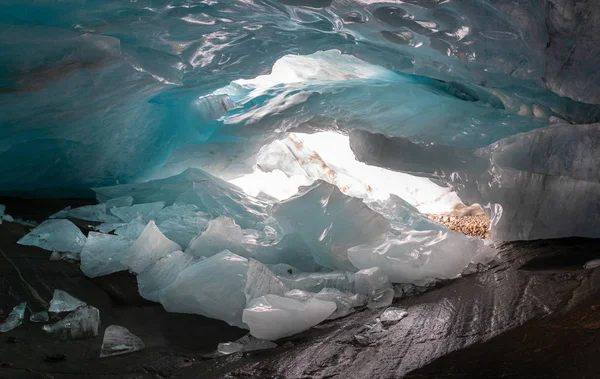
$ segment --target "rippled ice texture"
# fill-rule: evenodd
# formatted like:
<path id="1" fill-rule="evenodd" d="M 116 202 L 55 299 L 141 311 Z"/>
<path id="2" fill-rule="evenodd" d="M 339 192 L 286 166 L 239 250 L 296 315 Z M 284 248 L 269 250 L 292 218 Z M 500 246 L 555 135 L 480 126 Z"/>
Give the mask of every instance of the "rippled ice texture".
<path id="1" fill-rule="evenodd" d="M 134 2 L 111 0 L 71 0 L 58 2 L 11 0 L 3 1 L 0 40 L 0 163 L 3 169 L 0 185 L 1 191 L 32 190 L 64 195 L 91 186 L 108 185 L 177 174 L 192 164 L 228 176 L 250 169 L 245 159 L 254 156 L 258 148 L 291 128 L 363 128 L 426 142 L 444 142 L 454 146 L 483 147 L 505 136 L 546 125 L 553 117 L 581 123 L 597 120 L 599 95 L 597 63 L 599 11 L 592 0 L 484 1 L 409 0 L 395 5 L 363 0 L 296 0 L 208 1 L 141 0 Z"/>

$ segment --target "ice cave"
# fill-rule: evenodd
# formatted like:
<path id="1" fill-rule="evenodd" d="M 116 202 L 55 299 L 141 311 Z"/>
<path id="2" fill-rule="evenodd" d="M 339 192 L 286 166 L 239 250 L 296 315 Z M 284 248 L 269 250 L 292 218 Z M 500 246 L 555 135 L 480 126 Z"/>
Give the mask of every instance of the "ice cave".
<path id="1" fill-rule="evenodd" d="M 600 3 L 589 0 L 1 0 L 0 11 L 0 378 L 186 378 L 324 379 L 329 378 L 592 378 L 600 372 L 600 181 Z"/>

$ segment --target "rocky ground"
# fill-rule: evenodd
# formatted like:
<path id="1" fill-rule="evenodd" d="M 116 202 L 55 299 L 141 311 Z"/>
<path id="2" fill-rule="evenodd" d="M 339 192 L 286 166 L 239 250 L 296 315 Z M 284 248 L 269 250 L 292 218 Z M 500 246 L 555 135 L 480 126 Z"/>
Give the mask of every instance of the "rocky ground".
<path id="1" fill-rule="evenodd" d="M 407 310 L 408 317 L 374 334 L 368 343 L 358 341 L 354 336 L 364 332 L 365 325 L 374 321 L 381 311 L 364 309 L 342 319 L 326 322 L 308 331 L 279 342 L 280 347 L 266 351 L 215 358 L 207 358 L 220 342 L 233 341 L 247 332 L 200 316 L 166 313 L 160 305 L 147 302 L 138 296 L 134 276 L 124 272 L 94 279 L 85 278 L 76 265 L 63 261 L 49 261 L 49 253 L 38 248 L 16 245 L 16 241 L 28 231 L 28 227 L 5 221 L 0 227 L 0 313 L 6 315 L 17 302 L 28 301 L 30 311 L 40 310 L 56 288 L 62 289 L 100 309 L 101 325 L 99 336 L 88 340 L 60 341 L 47 336 L 38 325 L 26 321 L 17 329 L 0 335 L 0 379 L 70 379 L 74 378 L 133 379 L 192 379 L 253 378 L 258 379 L 393 378 L 520 377 L 535 378 L 594 378 L 600 370 L 600 363 L 596 358 L 600 352 L 600 268 L 586 270 L 581 267 L 588 260 L 600 257 L 600 245 L 596 240 L 570 239 L 516 243 L 500 246 L 498 256 L 487 270 L 444 283 L 420 295 L 399 299 L 393 305 Z M 125 326 L 145 341 L 146 349 L 136 353 L 102 359 L 98 357 L 104 329 L 111 324 Z M 0 198 L 0 203 L 8 204 L 8 214 L 27 219 L 42 219 L 65 206 L 65 202 L 55 201 L 53 206 L 25 202 L 17 205 L 35 208 L 19 211 L 12 201 Z M 56 362 L 47 358 L 59 354 L 66 357 Z M 88 223 L 77 222 L 84 232 Z"/>
<path id="2" fill-rule="evenodd" d="M 427 214 L 426 216 L 433 220 L 438 222 L 452 230 L 462 233 L 469 236 L 475 236 L 486 239 L 489 239 L 490 221 L 488 216 L 484 213 L 482 208 L 477 203 L 469 207 L 463 204 L 458 207 L 452 212 L 444 214 Z"/>

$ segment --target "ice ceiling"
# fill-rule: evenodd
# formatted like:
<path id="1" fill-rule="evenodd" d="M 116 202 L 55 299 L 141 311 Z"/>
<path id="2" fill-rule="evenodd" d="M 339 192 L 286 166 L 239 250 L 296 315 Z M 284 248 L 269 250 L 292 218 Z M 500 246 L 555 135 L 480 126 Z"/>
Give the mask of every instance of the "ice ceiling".
<path id="1" fill-rule="evenodd" d="M 408 1 L 338 0 L 114 1 L 110 0 L 6 1 L 0 9 L 0 190 L 4 193 L 67 196 L 95 187 L 100 205 L 63 212 L 20 241 L 80 256 L 85 274 L 96 276 L 127 269 L 137 274 L 141 295 L 163 304 L 167 310 L 205 314 L 251 330 L 257 337 L 274 339 L 295 332 L 295 321 L 273 334 L 263 313 L 273 309 L 299 315 L 311 325 L 360 303 L 375 307 L 391 302 L 390 283 L 414 283 L 431 278 L 454 278 L 471 262 L 484 261 L 490 254 L 483 242 L 454 233 L 420 215 L 427 205 L 403 189 L 404 180 L 419 181 L 433 193 L 483 205 L 492 220 L 491 238 L 496 241 L 574 236 L 598 237 L 600 233 L 600 124 L 600 32 L 600 10 L 593 1 L 555 0 L 414 0 Z M 341 153 L 325 159 L 302 148 L 314 132 L 338 132 L 319 149 Z M 74 217 L 102 223 L 97 232 L 85 237 L 63 217 Z M 386 169 L 396 171 L 373 187 L 363 174 Z M 222 305 L 223 292 L 238 294 Z M 201 294 L 188 289 L 205 288 Z"/>

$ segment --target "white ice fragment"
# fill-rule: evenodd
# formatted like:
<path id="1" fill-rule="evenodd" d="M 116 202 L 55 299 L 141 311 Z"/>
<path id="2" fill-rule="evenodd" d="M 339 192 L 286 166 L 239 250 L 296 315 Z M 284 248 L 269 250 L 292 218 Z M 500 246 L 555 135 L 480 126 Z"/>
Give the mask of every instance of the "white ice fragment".
<path id="1" fill-rule="evenodd" d="M 0 332 L 8 332 L 12 330 L 21 325 L 25 315 L 26 307 L 27 303 L 23 302 L 14 307 L 12 311 L 10 312 L 8 316 L 0 325 Z"/>
<path id="2" fill-rule="evenodd" d="M 357 293 L 361 294 L 370 295 L 374 293 L 391 287 L 388 277 L 384 270 L 378 267 L 371 267 L 373 268 L 363 269 L 355 273 L 355 288 Z"/>
<path id="3" fill-rule="evenodd" d="M 352 299 L 350 298 L 350 294 L 340 291 L 334 288 L 325 288 L 315 295 L 315 298 L 326 301 L 330 301 L 335 302 L 336 306 L 335 312 L 330 315 L 327 319 L 335 319 L 339 318 L 344 317 L 354 312 Z"/>
<path id="4" fill-rule="evenodd" d="M 348 250 L 348 256 L 353 265 L 362 269 L 378 267 L 385 271 L 392 283 L 417 283 L 421 280 L 428 278 L 450 279 L 458 276 L 477 254 L 483 245 L 481 241 L 449 230 L 442 230 L 420 231 L 407 230 L 398 235 L 390 233 L 381 236 L 374 243 L 353 247 Z"/>
<path id="5" fill-rule="evenodd" d="M 66 292 L 58 289 L 54 289 L 53 297 L 50 303 L 48 311 L 52 313 L 68 312 L 87 305 L 86 303 L 72 296 Z"/>
<path id="6" fill-rule="evenodd" d="M 185 252 L 196 257 L 208 257 L 224 250 L 229 250 L 236 253 L 240 250 L 243 237 L 241 227 L 236 224 L 235 221 L 227 217 L 219 217 L 209 221 L 206 229 L 198 236 L 191 241 Z"/>
<path id="7" fill-rule="evenodd" d="M 50 256 L 49 259 L 52 261 L 57 261 L 62 259 L 61 253 L 57 251 L 53 251 Z"/>
<path id="8" fill-rule="evenodd" d="M 159 211 L 165 207 L 165 203 L 161 201 L 159 202 L 137 204 L 130 206 L 118 207 L 114 207 L 110 209 L 111 213 L 116 216 L 123 221 L 127 223 L 133 220 L 139 215 L 145 220 L 149 220 L 154 218 L 155 214 Z"/>
<path id="9" fill-rule="evenodd" d="M 220 354 L 227 355 L 239 352 L 248 352 L 252 351 L 270 349 L 278 346 L 273 342 L 268 340 L 260 339 L 256 338 L 249 334 L 233 342 L 219 343 L 217 350 Z"/>
<path id="10" fill-rule="evenodd" d="M 382 323 L 387 324 L 391 324 L 396 323 L 401 320 L 408 315 L 408 312 L 402 309 L 393 307 L 389 307 L 391 308 L 387 308 L 384 312 L 383 311 L 379 318 Z"/>
<path id="11" fill-rule="evenodd" d="M 150 221 L 136 241 L 131 246 L 128 250 L 126 256 L 120 261 L 124 264 L 132 271 L 136 273 L 140 273 L 149 266 L 170 253 L 176 251 L 181 250 L 181 246 L 165 237 L 157 227 L 154 221 Z"/>
<path id="12" fill-rule="evenodd" d="M 391 288 L 378 291 L 369 296 L 369 301 L 367 307 L 370 309 L 375 309 L 379 308 L 388 307 L 393 301 L 395 295 L 395 291 Z"/>
<path id="13" fill-rule="evenodd" d="M 133 240 L 114 235 L 93 232 L 89 232 L 87 241 L 81 253 L 81 261 L 80 268 L 85 275 L 92 278 L 109 274 L 128 269 L 121 261 L 127 253 L 129 247 L 133 244 Z"/>
<path id="14" fill-rule="evenodd" d="M 312 327 L 327 319 L 336 309 L 336 303 L 329 301 L 325 301 L 314 298 L 304 301 L 300 301 L 275 295 L 265 295 L 250 302 L 248 306 L 243 312 L 243 321 L 249 326 L 251 334 L 255 337 L 270 340 L 276 340 L 281 338 L 299 333 Z"/>
<path id="15" fill-rule="evenodd" d="M 84 339 L 93 337 L 98 335 L 98 329 L 100 322 L 99 310 L 92 306 L 84 306 L 71 313 L 62 320 L 50 325 L 44 325 L 42 329 L 60 339 L 66 340 L 71 339 Z"/>
<path id="16" fill-rule="evenodd" d="M 37 323 L 39 323 L 48 322 L 49 318 L 49 315 L 47 311 L 41 311 L 31 315 L 29 320 L 32 322 Z"/>
<path id="17" fill-rule="evenodd" d="M 198 236 L 202 230 L 206 227 L 210 217 L 204 213 L 200 212 L 198 207 L 192 204 L 174 204 L 164 208 L 156 214 L 155 221 L 158 227 L 165 236 L 182 246 L 188 246 L 194 237 Z"/>
<path id="18" fill-rule="evenodd" d="M 591 269 L 600 266 L 600 259 L 593 259 L 595 260 L 591 260 L 585 263 L 584 266 L 585 269 Z"/>
<path id="19" fill-rule="evenodd" d="M 248 328 L 242 321 L 242 312 L 247 302 L 247 298 L 257 297 L 271 293 L 282 293 L 286 290 L 283 285 L 268 269 L 258 262 L 249 260 L 226 250 L 218 254 L 193 264 L 180 272 L 175 281 L 160 291 L 160 301 L 168 312 L 194 313 L 222 320 L 232 325 L 244 328 Z"/>
<path id="20" fill-rule="evenodd" d="M 324 288 L 335 288 L 341 291 L 350 292 L 354 292 L 354 284 L 353 275 L 349 275 L 347 272 L 334 271 L 330 272 L 302 273 L 297 274 L 293 274 L 285 277 L 281 276 L 279 277 L 288 289 L 300 289 L 316 293 L 320 291 Z"/>
<path id="21" fill-rule="evenodd" d="M 116 325 L 111 325 L 106 328 L 102 344 L 100 358 L 130 353 L 141 350 L 145 347 L 143 341 L 137 336 L 130 332 L 127 328 Z"/>
<path id="22" fill-rule="evenodd" d="M 101 222 L 108 222 L 112 223 L 121 221 L 117 217 L 107 214 L 107 208 L 106 204 L 97 204 L 93 205 L 88 205 L 72 209 L 68 212 L 67 217 L 71 218 L 75 218 L 88 221 Z"/>
<path id="23" fill-rule="evenodd" d="M 164 256 L 154 264 L 147 268 L 137 276 L 138 287 L 140 295 L 146 299 L 157 302 L 160 302 L 159 294 L 160 290 L 165 288 L 173 282 L 177 277 L 179 273 L 192 264 L 197 260 L 181 251 L 175 251 Z"/>
<path id="24" fill-rule="evenodd" d="M 105 203 L 108 209 L 115 207 L 125 207 L 130 206 L 132 205 L 134 200 L 132 196 L 121 196 L 123 197 L 119 197 L 108 200 Z"/>
<path id="25" fill-rule="evenodd" d="M 97 231 L 101 233 L 109 233 L 122 226 L 127 225 L 124 223 L 116 222 L 118 223 L 103 223 L 93 228 Z"/>
<path id="26" fill-rule="evenodd" d="M 49 216 L 49 219 L 62 219 L 67 218 L 69 213 L 71 209 L 71 206 L 67 206 L 67 207 Z"/>
<path id="27" fill-rule="evenodd" d="M 374 343 L 381 338 L 385 336 L 386 332 L 379 318 L 374 321 L 375 322 L 368 323 L 359 329 L 354 337 L 361 345 L 367 346 Z"/>
<path id="28" fill-rule="evenodd" d="M 28 234 L 21 238 L 17 243 L 22 245 L 33 246 L 37 246 L 43 249 L 51 251 L 70 252 L 78 255 L 86 242 L 86 237 L 75 224 L 67 220 L 61 219 L 56 220 L 47 220 L 34 229 Z"/>
<path id="29" fill-rule="evenodd" d="M 116 235 L 133 240 L 137 239 L 140 235 L 144 229 L 146 227 L 147 223 L 141 215 L 138 215 L 137 217 L 125 224 L 122 224 L 116 227 L 115 231 L 114 231 Z"/>

